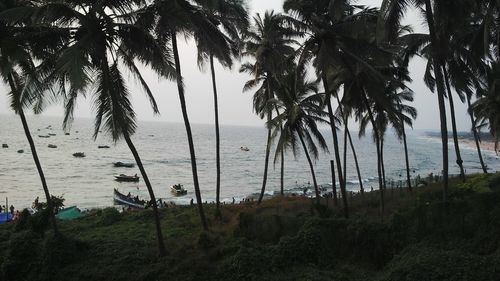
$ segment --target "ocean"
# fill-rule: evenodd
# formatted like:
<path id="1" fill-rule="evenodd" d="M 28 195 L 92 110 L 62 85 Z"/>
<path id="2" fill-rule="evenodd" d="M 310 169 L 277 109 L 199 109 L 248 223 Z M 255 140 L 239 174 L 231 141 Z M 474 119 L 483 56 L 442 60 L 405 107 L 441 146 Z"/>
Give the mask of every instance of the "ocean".
<path id="1" fill-rule="evenodd" d="M 113 189 L 116 188 L 123 193 L 131 193 L 145 199 L 149 197 L 142 178 L 138 183 L 121 183 L 114 181 L 114 174 L 140 175 L 138 168 L 115 168 L 113 162 L 134 162 L 133 156 L 123 140 L 115 144 L 109 136 L 102 134 L 93 140 L 93 119 L 76 119 L 68 136 L 62 130 L 62 118 L 37 116 L 27 118 L 45 174 L 50 192 L 54 195 L 65 197 L 65 206 L 76 206 L 85 209 L 113 206 Z M 190 159 L 184 125 L 180 123 L 139 122 L 138 130 L 132 138 L 141 157 L 157 197 L 178 204 L 188 204 L 194 196 Z M 243 127 L 221 125 L 221 199 L 226 202 L 239 201 L 260 191 L 263 172 L 267 132 L 264 127 Z M 13 115 L 0 115 L 0 144 L 8 144 L 9 148 L 0 148 L 0 204 L 4 205 L 5 198 L 18 209 L 30 206 L 36 197 L 45 200 L 38 175 L 19 118 Z M 215 200 L 216 169 L 215 164 L 215 135 L 213 125 L 192 124 L 200 185 L 203 201 L 211 202 Z M 409 156 L 412 177 L 419 175 L 424 177 L 431 173 L 438 174 L 441 169 L 441 145 L 439 139 L 428 137 L 422 132 L 408 131 Z M 361 172 L 366 190 L 378 188 L 375 147 L 370 133 L 359 140 L 356 132 L 351 132 L 358 155 Z M 302 187 L 312 182 L 309 167 L 304 154 L 300 152 L 296 158 L 289 152 L 285 157 L 285 189 L 289 192 L 301 192 Z M 403 145 L 392 132 L 388 132 L 385 141 L 386 178 L 397 183 L 406 179 Z M 314 164 L 318 183 L 325 186 L 331 184 L 330 160 L 334 159 L 330 131 L 325 128 L 323 134 L 330 148 L 331 154 L 321 152 Z M 480 172 L 480 166 L 475 148 L 461 146 L 466 173 Z M 267 194 L 279 193 L 280 175 L 280 161 L 270 164 Z M 349 149 L 347 163 L 348 190 L 360 191 L 354 163 Z M 500 170 L 500 160 L 493 151 L 484 151 L 485 162 L 492 171 Z M 188 191 L 187 196 L 175 197 L 170 192 L 170 185 L 181 183 Z M 458 173 L 452 141 L 450 143 L 450 173 Z M 85 152 L 86 158 L 76 158 L 71 155 L 76 152 Z M 99 145 L 108 145 L 110 149 L 98 149 Z M 248 147 L 250 151 L 241 151 L 241 146 Z M 343 134 L 339 131 L 339 140 L 343 141 Z M 49 144 L 55 144 L 58 148 L 48 148 Z M 40 138 L 39 135 L 45 136 L 51 134 L 50 138 Z M 271 161 L 275 158 L 273 148 Z M 17 152 L 24 149 L 24 153 Z"/>

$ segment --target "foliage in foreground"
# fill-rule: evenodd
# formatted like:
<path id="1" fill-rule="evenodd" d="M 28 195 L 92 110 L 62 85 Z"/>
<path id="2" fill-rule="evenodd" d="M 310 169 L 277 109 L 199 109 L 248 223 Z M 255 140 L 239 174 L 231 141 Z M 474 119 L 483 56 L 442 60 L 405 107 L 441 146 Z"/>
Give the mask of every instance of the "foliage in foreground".
<path id="1" fill-rule="evenodd" d="M 498 280 L 500 273 L 500 174 L 474 176 L 451 190 L 449 203 L 445 205 L 441 202 L 441 191 L 437 185 L 411 194 L 405 192 L 389 197 L 388 208 L 393 211 L 381 221 L 378 214 L 365 215 L 371 205 L 365 203 L 378 198 L 376 194 L 365 194 L 364 198 L 353 198 L 353 216 L 350 220 L 341 219 L 341 211 L 315 207 L 310 200 L 295 198 L 274 199 L 265 202 L 258 208 L 242 205 L 223 206 L 221 221 L 212 219 L 212 232 L 204 232 L 199 225 L 195 209 L 190 207 L 163 210 L 161 214 L 171 256 L 159 259 L 155 250 L 154 226 L 150 219 L 153 213 L 146 211 L 119 214 L 113 208 L 97 211 L 82 219 L 61 223 L 65 236 L 56 236 L 37 228 L 38 216 L 32 216 L 16 225 L 9 225 L 0 227 L 0 248 L 1 280 L 403 280 Z"/>

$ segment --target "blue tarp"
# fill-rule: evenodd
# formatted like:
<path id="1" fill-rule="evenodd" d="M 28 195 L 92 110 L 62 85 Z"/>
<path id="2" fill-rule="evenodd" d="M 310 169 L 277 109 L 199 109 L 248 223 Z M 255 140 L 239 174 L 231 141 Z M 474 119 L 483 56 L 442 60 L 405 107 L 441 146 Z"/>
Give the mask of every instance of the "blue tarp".
<path id="1" fill-rule="evenodd" d="M 0 213 L 0 224 L 6 223 L 6 222 L 11 220 L 12 219 L 12 215 L 9 213 Z"/>

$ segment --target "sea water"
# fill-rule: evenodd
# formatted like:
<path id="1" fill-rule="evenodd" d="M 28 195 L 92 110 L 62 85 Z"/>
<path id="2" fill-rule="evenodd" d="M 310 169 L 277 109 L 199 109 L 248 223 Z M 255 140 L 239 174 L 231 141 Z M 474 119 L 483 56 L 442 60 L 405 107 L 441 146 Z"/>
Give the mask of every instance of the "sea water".
<path id="1" fill-rule="evenodd" d="M 82 208 L 101 208 L 113 205 L 113 189 L 116 188 L 123 193 L 130 193 L 145 199 L 149 198 L 144 182 L 138 168 L 115 168 L 113 162 L 134 162 L 134 158 L 123 140 L 114 143 L 104 131 L 93 140 L 93 119 L 76 119 L 68 135 L 61 129 L 62 118 L 37 116 L 27 118 L 51 194 L 64 197 L 66 206 L 76 205 Z M 188 204 L 194 196 L 192 172 L 188 145 L 184 125 L 179 123 L 139 122 L 137 132 L 132 138 L 147 172 L 157 197 L 180 204 Z M 242 127 L 221 125 L 221 199 L 226 202 L 239 201 L 260 191 L 263 177 L 267 130 L 263 127 Z M 39 177 L 19 117 L 12 115 L 0 115 L 0 143 L 8 144 L 9 148 L 0 148 L 0 204 L 4 205 L 5 198 L 18 209 L 30 206 L 36 197 L 45 200 Z M 192 124 L 201 194 L 204 201 L 211 202 L 215 200 L 216 177 L 215 152 L 215 130 L 213 125 L 202 125 Z M 427 137 L 423 132 L 408 131 L 408 148 L 412 178 L 419 176 L 424 177 L 431 173 L 438 175 L 441 170 L 441 140 Z M 365 189 L 378 188 L 376 150 L 370 133 L 360 139 L 353 130 L 352 134 Z M 289 192 L 302 192 L 304 186 L 312 183 L 311 172 L 301 147 L 296 156 L 289 152 L 285 155 L 285 189 Z M 403 144 L 390 130 L 385 137 L 384 156 L 387 181 L 404 182 L 406 178 Z M 319 185 L 328 186 L 332 182 L 330 160 L 334 159 L 331 132 L 326 128 L 322 131 L 331 153 L 321 152 L 315 163 L 315 170 Z M 271 153 L 266 194 L 276 194 L 280 188 L 280 163 L 273 147 Z M 481 172 L 476 150 L 470 147 L 461 147 L 466 173 Z M 359 185 L 351 150 L 348 148 L 347 169 L 348 190 L 359 191 Z M 490 169 L 496 171 L 500 169 L 500 160 L 493 152 L 485 151 L 484 158 Z M 140 175 L 142 179 L 137 183 L 120 183 L 113 180 L 116 174 Z M 181 183 L 188 191 L 186 196 L 176 197 L 170 193 L 170 186 Z M 450 173 L 458 173 L 452 141 L 450 144 Z M 86 158 L 76 158 L 71 155 L 76 152 L 85 152 Z M 343 133 L 339 132 L 339 145 L 343 148 Z M 98 145 L 109 145 L 110 149 L 99 149 Z M 55 144 L 58 148 L 48 148 L 49 144 Z M 56 134 L 48 138 L 39 138 L 50 134 Z M 248 147 L 249 151 L 242 151 L 240 147 Z M 24 153 L 17 152 L 24 149 Z"/>

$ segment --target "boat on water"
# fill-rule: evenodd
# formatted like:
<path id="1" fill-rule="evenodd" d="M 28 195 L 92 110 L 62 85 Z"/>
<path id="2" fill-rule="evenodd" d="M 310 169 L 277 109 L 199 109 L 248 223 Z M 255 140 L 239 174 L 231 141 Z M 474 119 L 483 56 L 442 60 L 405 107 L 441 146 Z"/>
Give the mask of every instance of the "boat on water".
<path id="1" fill-rule="evenodd" d="M 50 138 L 50 136 L 48 135 L 38 135 L 39 138 Z"/>
<path id="2" fill-rule="evenodd" d="M 47 135 L 52 136 L 56 136 L 56 134 L 54 133 L 50 133 Z"/>
<path id="3" fill-rule="evenodd" d="M 244 151 L 248 151 L 251 149 L 247 148 L 249 147 L 244 146 L 240 147 L 240 150 Z"/>
<path id="4" fill-rule="evenodd" d="M 61 220 L 71 220 L 79 218 L 84 216 L 79 208 L 76 207 L 78 206 L 71 206 L 71 207 L 60 209 L 56 215 L 55 214 L 56 218 L 57 218 Z"/>
<path id="5" fill-rule="evenodd" d="M 171 186 L 171 193 L 172 193 L 177 196 L 187 195 L 187 190 L 180 184 L 173 184 L 175 185 Z"/>
<path id="6" fill-rule="evenodd" d="M 115 167 L 118 167 L 133 168 L 135 165 L 132 163 L 117 162 L 113 163 Z"/>
<path id="7" fill-rule="evenodd" d="M 52 144 L 50 144 L 49 143 L 48 148 L 57 148 L 57 146 Z"/>
<path id="8" fill-rule="evenodd" d="M 73 153 L 73 156 L 77 158 L 81 158 L 86 157 L 85 153 L 81 152 L 75 152 L 77 153 Z"/>
<path id="9" fill-rule="evenodd" d="M 139 177 L 137 175 L 131 176 L 123 174 L 119 174 L 121 175 L 116 175 L 114 176 L 116 181 L 123 182 L 137 182 L 139 181 Z"/>
<path id="10" fill-rule="evenodd" d="M 9 147 L 8 144 L 2 144 L 2 148 L 8 148 Z"/>
<path id="11" fill-rule="evenodd" d="M 18 150 L 17 153 L 21 153 L 20 154 L 25 152 L 23 151 L 25 150 L 20 149 L 22 150 Z"/>
<path id="12" fill-rule="evenodd" d="M 109 149 L 110 147 L 111 146 L 104 145 L 100 145 L 99 144 L 98 149 Z"/>
<path id="13" fill-rule="evenodd" d="M 114 189 L 114 194 L 113 198 L 115 204 L 124 205 L 133 208 L 140 209 L 144 209 L 145 207 L 145 201 L 143 200 L 139 200 L 138 196 L 134 197 L 130 196 L 120 193 L 117 189 Z"/>

